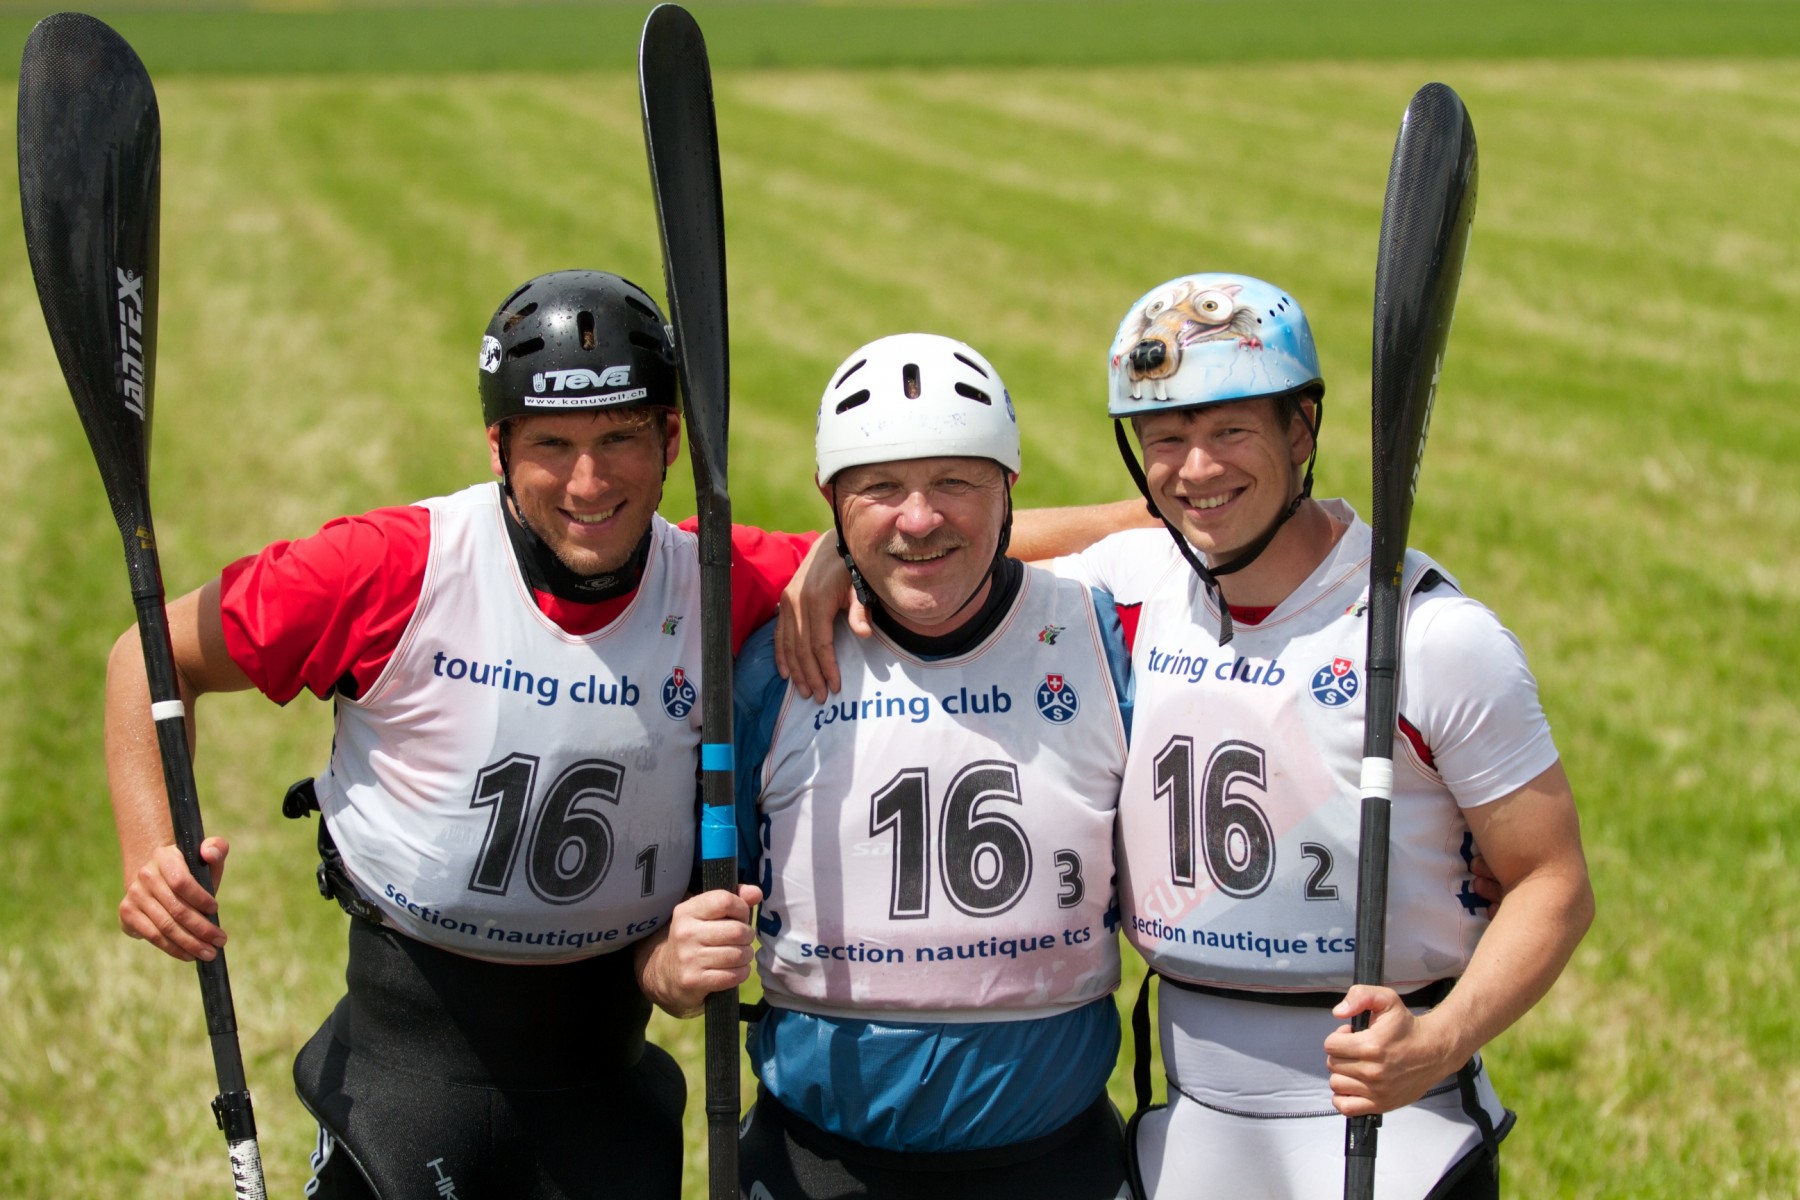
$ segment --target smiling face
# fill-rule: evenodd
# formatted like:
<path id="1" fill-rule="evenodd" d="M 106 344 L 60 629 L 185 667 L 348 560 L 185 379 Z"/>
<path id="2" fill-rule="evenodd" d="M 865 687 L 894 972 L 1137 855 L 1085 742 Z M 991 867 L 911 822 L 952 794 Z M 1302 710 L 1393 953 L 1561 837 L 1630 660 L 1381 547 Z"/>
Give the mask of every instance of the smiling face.
<path id="1" fill-rule="evenodd" d="M 910 631 L 931 636 L 947 635 L 978 611 L 992 580 L 985 578 L 995 556 L 1005 515 L 1009 475 L 996 462 L 980 458 L 940 457 L 857 466 L 844 469 L 822 491 L 836 506 L 845 542 L 860 571 L 890 617 Z"/>
<path id="2" fill-rule="evenodd" d="M 678 453 L 678 416 L 665 410 L 635 408 L 519 417 L 488 428 L 492 466 L 501 475 L 501 436 L 507 437 L 507 462 L 517 515 L 569 569 L 584 577 L 606 573 L 624 565 L 643 536 L 661 498 L 663 475 Z"/>
<path id="3" fill-rule="evenodd" d="M 1265 533 L 1291 502 L 1300 484 L 1300 469 L 1310 454 L 1312 442 L 1305 419 L 1284 420 L 1277 401 L 1256 399 L 1160 413 L 1134 418 L 1153 501 L 1162 515 L 1214 564 L 1224 562 Z"/>

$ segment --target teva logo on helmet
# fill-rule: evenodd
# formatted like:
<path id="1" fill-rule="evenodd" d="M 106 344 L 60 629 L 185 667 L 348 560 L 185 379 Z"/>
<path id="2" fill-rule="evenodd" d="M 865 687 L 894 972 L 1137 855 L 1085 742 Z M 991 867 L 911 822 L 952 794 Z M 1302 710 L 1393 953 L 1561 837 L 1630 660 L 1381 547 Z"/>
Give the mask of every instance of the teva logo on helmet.
<path id="1" fill-rule="evenodd" d="M 629 365 L 615 365 L 598 372 L 584 367 L 563 369 L 535 373 L 532 378 L 534 391 L 541 393 L 547 390 L 561 392 L 581 388 L 613 388 L 626 386 L 631 382 Z"/>
<path id="2" fill-rule="evenodd" d="M 628 364 L 611 366 L 599 372 L 583 367 L 571 368 L 534 373 L 532 379 L 534 394 L 523 397 L 523 403 L 532 407 L 591 407 L 596 405 L 622 403 L 645 398 L 649 391 L 645 388 L 607 391 L 607 389 L 627 389 L 631 381 L 631 369 Z"/>

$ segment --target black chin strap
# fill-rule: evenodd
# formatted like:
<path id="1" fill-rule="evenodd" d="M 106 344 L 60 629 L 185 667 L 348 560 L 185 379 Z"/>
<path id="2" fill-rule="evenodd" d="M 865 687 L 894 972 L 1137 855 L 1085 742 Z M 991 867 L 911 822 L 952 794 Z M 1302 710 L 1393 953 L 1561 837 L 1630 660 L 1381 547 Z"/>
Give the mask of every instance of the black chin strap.
<path id="1" fill-rule="evenodd" d="M 1301 488 L 1293 499 L 1262 534 L 1231 561 L 1210 568 L 1205 565 L 1179 530 L 1160 511 L 1152 498 L 1147 478 L 1130 446 L 1122 418 L 1115 418 L 1115 439 L 1132 479 L 1145 499 L 1151 515 L 1157 517 L 1172 536 L 1180 552 L 1213 596 L 1221 615 L 1219 641 L 1221 646 L 1231 643 L 1234 631 L 1229 605 L 1218 581 L 1219 577 L 1235 573 L 1251 565 L 1270 545 L 1282 527 L 1311 496 L 1318 450 L 1318 435 L 1322 420 L 1322 396 L 1314 400 L 1316 416 L 1307 426 L 1313 444 Z M 1306 420 L 1303 407 L 1300 419 Z"/>
<path id="2" fill-rule="evenodd" d="M 535 590 L 579 603 L 595 603 L 625 595 L 637 587 L 647 562 L 651 536 L 648 528 L 627 561 L 615 570 L 594 575 L 579 575 L 563 563 L 525 519 L 511 484 L 508 430 L 503 422 L 499 437 L 500 483 L 504 523 L 526 582 Z M 661 473 L 666 483 L 667 464 Z"/>
<path id="3" fill-rule="evenodd" d="M 1233 638 L 1234 630 L 1229 607 L 1214 573 L 1204 564 L 1183 535 L 1161 512 L 1152 499 L 1147 478 L 1130 446 L 1122 418 L 1115 418 L 1115 437 L 1120 453 L 1135 484 L 1145 500 L 1149 514 L 1159 520 L 1172 537 L 1179 551 L 1213 597 L 1220 613 L 1220 626 L 1218 641 L 1221 646 L 1229 644 Z"/>
<path id="4" fill-rule="evenodd" d="M 1230 562 L 1211 568 L 1213 576 L 1222 576 L 1240 571 L 1255 561 L 1267 548 L 1281 528 L 1311 496 L 1314 478 L 1314 469 L 1318 453 L 1318 435 L 1322 417 L 1322 397 L 1315 399 L 1315 419 L 1308 424 L 1309 436 L 1313 443 L 1301 488 L 1292 501 L 1263 534 Z M 1305 422 L 1304 409 L 1300 409 L 1301 419 Z"/>
<path id="5" fill-rule="evenodd" d="M 503 519 L 520 572 L 531 589 L 563 600 L 591 604 L 613 599 L 634 591 L 641 581 L 649 554 L 653 534 L 647 529 L 626 561 L 615 569 L 591 575 L 581 575 L 570 569 L 522 518 L 511 502 L 502 501 Z"/>
<path id="6" fill-rule="evenodd" d="M 858 601 L 872 613 L 879 603 L 865 580 L 848 549 L 839 514 L 834 479 L 831 485 L 831 507 L 833 514 L 837 551 L 849 574 L 853 591 Z"/>

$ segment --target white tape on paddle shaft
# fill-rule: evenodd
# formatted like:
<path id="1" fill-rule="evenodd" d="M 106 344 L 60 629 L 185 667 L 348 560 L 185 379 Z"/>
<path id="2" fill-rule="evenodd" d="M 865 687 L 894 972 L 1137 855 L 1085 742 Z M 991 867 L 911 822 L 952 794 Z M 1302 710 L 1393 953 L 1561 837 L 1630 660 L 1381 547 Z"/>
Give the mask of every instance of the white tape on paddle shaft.
<path id="1" fill-rule="evenodd" d="M 185 718 L 185 705 L 180 699 L 155 702 L 151 706 L 151 715 L 156 722 L 172 718 Z"/>
<path id="2" fill-rule="evenodd" d="M 1364 797 L 1372 797 L 1391 800 L 1393 789 L 1394 769 L 1392 760 L 1387 758 L 1364 757 L 1361 764 L 1360 794 Z"/>
<path id="3" fill-rule="evenodd" d="M 235 1200 L 266 1200 L 266 1191 L 257 1140 L 253 1137 L 229 1143 L 228 1150 L 232 1168 Z"/>

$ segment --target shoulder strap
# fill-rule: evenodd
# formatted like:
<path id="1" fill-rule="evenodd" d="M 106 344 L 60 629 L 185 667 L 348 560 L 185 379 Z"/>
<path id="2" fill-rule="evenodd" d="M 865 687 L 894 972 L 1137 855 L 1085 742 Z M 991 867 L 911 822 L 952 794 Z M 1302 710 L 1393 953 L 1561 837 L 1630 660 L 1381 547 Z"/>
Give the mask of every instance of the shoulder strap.
<path id="1" fill-rule="evenodd" d="M 1149 1013 L 1151 981 L 1158 973 L 1147 967 L 1134 1003 L 1130 1019 L 1134 1050 L 1133 1077 L 1137 1113 L 1141 1113 L 1150 1106 L 1152 1098 L 1151 1063 L 1151 1033 Z"/>

